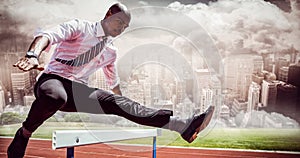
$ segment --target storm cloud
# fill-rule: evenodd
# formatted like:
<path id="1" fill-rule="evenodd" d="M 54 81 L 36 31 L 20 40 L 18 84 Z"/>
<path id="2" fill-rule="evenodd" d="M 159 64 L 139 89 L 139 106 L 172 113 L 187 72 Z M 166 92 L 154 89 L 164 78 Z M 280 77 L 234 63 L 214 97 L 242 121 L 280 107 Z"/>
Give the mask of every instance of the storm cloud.
<path id="1" fill-rule="evenodd" d="M 261 0 L 239 0 L 235 1 L 227 0 L 222 0 L 216 1 L 206 0 L 199 3 L 195 0 L 174 2 L 171 0 L 162 2 L 160 1 L 134 1 L 135 3 L 130 1 L 120 0 L 126 4 L 131 8 L 151 5 L 165 5 L 169 8 L 185 14 L 190 17 L 201 25 L 213 39 L 220 51 L 223 55 L 232 54 L 237 47 L 247 48 L 254 52 L 261 53 L 268 53 L 276 51 L 285 51 L 292 47 L 300 51 L 300 46 L 299 42 L 300 36 L 300 22 L 299 0 L 291 0 L 291 11 L 287 13 L 272 3 Z M 2 50 L 18 49 L 28 45 L 34 34 L 40 28 L 45 29 L 51 27 L 67 20 L 78 18 L 94 21 L 102 19 L 108 7 L 117 1 L 104 2 L 96 0 L 91 0 L 87 3 L 84 3 L 80 0 L 28 0 L 24 1 L 12 0 L 2 0 L 0 10 L 0 21 L 1 25 L 0 32 L 0 46 Z M 147 12 L 141 13 L 140 24 L 145 21 L 154 20 L 160 16 L 155 12 Z M 165 23 L 171 23 L 171 19 L 164 19 Z M 163 20 L 156 20 L 160 22 Z"/>
<path id="2" fill-rule="evenodd" d="M 104 3 L 98 0 L 90 0 L 87 4 L 80 0 L 28 0 L 24 1 L 14 0 L 2 0 L 0 8 L 0 21 L 1 25 L 0 30 L 0 44 L 1 52 L 8 51 L 12 52 L 19 51 L 24 51 L 29 45 L 36 31 L 40 29 L 46 29 L 56 25 L 62 22 L 76 18 L 84 19 L 94 21 L 102 19 L 105 13 L 111 4 L 115 3 L 117 1 L 111 1 Z"/>
<path id="3" fill-rule="evenodd" d="M 177 11 L 183 12 L 196 21 L 212 36 L 223 55 L 233 54 L 238 48 L 245 48 L 253 52 L 262 53 L 272 53 L 276 51 L 284 51 L 293 47 L 299 51 L 300 47 L 299 43 L 300 37 L 299 20 L 299 3 L 292 1 L 292 12 L 285 12 L 275 5 L 271 3 L 261 0 L 239 0 L 237 1 L 225 0 L 220 1 L 207 4 L 200 3 L 191 5 L 186 5 L 179 2 L 175 2 L 169 5 L 168 7 Z M 242 51 L 237 53 L 243 53 Z"/>

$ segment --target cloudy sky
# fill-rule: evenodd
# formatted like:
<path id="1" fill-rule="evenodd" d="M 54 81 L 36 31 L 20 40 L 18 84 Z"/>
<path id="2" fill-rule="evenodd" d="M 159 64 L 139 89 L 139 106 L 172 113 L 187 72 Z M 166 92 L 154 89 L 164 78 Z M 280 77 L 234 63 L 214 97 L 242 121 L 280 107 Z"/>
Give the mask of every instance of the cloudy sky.
<path id="1" fill-rule="evenodd" d="M 299 51 L 300 28 L 299 23 L 300 19 L 299 12 L 299 4 L 294 6 L 296 0 L 291 0 L 292 7 L 290 12 L 283 11 L 281 8 L 285 8 L 290 5 L 287 1 L 280 4 L 284 7 L 279 7 L 271 3 L 261 0 L 218 0 L 220 1 L 208 0 L 197 1 L 195 0 L 180 1 L 166 0 L 162 1 L 158 0 L 145 0 L 141 1 L 135 0 L 119 0 L 128 6 L 134 13 L 132 27 L 146 23 L 150 23 L 157 26 L 168 24 L 175 26 L 181 20 L 176 17 L 179 14 L 171 12 L 175 16 L 162 16 L 169 13 L 152 9 L 146 7 L 153 6 L 166 8 L 184 15 L 193 20 L 198 23 L 201 29 L 205 30 L 212 39 L 223 56 L 234 53 L 236 47 L 244 47 L 258 53 L 288 50 L 292 45 Z M 104 2 L 99 0 L 89 0 L 88 3 L 80 0 L 3 0 L 0 9 L 0 21 L 1 25 L 0 32 L 0 45 L 2 50 L 16 41 L 20 46 L 28 44 L 35 31 L 51 27 L 61 22 L 75 18 L 87 19 L 95 22 L 103 17 L 108 7 L 117 1 L 112 0 Z M 174 34 L 157 32 L 154 34 L 150 30 L 137 32 L 126 39 L 128 43 L 136 43 L 137 39 L 142 38 L 149 40 L 158 40 L 164 37 L 170 41 L 175 39 Z M 177 28 L 174 30 L 168 30 L 173 32 L 190 31 L 186 36 L 190 36 L 193 30 L 187 30 L 188 27 Z M 143 7 L 148 9 L 138 9 Z M 124 44 L 119 47 L 124 47 Z"/>

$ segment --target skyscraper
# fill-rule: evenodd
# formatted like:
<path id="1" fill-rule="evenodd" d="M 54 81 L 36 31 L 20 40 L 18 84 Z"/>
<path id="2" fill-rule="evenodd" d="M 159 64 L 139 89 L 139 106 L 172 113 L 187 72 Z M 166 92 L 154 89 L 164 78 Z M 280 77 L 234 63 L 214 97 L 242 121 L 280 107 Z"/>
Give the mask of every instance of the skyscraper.
<path id="1" fill-rule="evenodd" d="M 247 102 L 246 102 L 242 100 L 234 99 L 232 107 L 230 113 L 231 116 L 235 116 L 242 111 L 246 112 L 247 110 Z"/>
<path id="2" fill-rule="evenodd" d="M 196 75 L 196 79 L 198 80 L 196 80 L 198 87 L 199 88 L 195 88 L 196 90 L 200 89 L 200 90 L 204 88 L 209 87 L 211 78 L 211 71 L 210 73 L 209 69 L 198 69 L 194 72 Z M 199 91 L 197 97 L 195 97 L 194 102 L 197 104 L 195 105 L 200 105 L 201 99 L 202 101 L 201 97 L 202 93 L 203 92 Z M 197 107 L 199 109 L 201 108 L 199 107 L 201 106 Z"/>
<path id="3" fill-rule="evenodd" d="M 200 105 L 200 109 L 202 113 L 204 110 L 205 109 L 209 106 L 212 105 L 213 101 L 213 90 L 209 88 L 204 88 L 206 89 L 202 89 L 202 97 L 201 97 L 202 99 Z"/>
<path id="4" fill-rule="evenodd" d="M 3 54 L 0 54 L 0 75 L 0 81 L 1 81 L 3 85 L 3 89 L 5 89 L 8 94 L 9 92 L 9 95 L 12 95 L 12 88 L 11 77 L 11 73 L 21 72 L 20 70 L 12 66 L 16 61 L 19 57 L 17 54 L 18 53 L 7 52 L 3 52 Z"/>
<path id="5" fill-rule="evenodd" d="M 276 81 L 273 81 L 263 80 L 262 87 L 261 98 L 262 106 L 264 107 L 275 106 L 276 102 L 277 92 L 277 84 L 280 82 Z"/>
<path id="6" fill-rule="evenodd" d="M 295 109 L 298 113 L 299 115 L 300 109 L 300 77 L 299 79 L 300 75 L 300 62 L 299 60 L 298 64 L 290 66 L 289 65 L 288 79 L 288 83 L 297 87 L 297 102 L 296 100 L 297 104 L 296 109 Z M 298 117 L 298 121 L 300 120 Z"/>
<path id="7" fill-rule="evenodd" d="M 3 112 L 4 109 L 6 104 L 5 103 L 5 97 L 3 89 L 2 91 L 2 87 L 0 84 L 0 113 Z"/>
<path id="8" fill-rule="evenodd" d="M 263 63 L 264 61 L 263 69 L 267 71 L 272 72 L 273 66 L 273 62 L 272 58 L 266 55 L 263 55 Z"/>
<path id="9" fill-rule="evenodd" d="M 297 94 L 297 87 L 290 84 L 282 83 L 277 86 L 277 97 L 276 108 L 282 112 L 286 113 L 289 112 L 296 112 L 296 108 Z"/>
<path id="10" fill-rule="evenodd" d="M 288 75 L 289 67 L 284 66 L 280 68 L 278 74 L 278 80 L 286 82 L 288 82 Z"/>
<path id="11" fill-rule="evenodd" d="M 27 94 L 28 94 L 29 90 L 31 86 L 30 83 L 30 79 L 29 72 L 23 72 L 21 73 L 13 73 L 11 74 L 12 86 L 12 97 L 14 105 L 24 105 L 23 97 Z"/>
<path id="12" fill-rule="evenodd" d="M 300 87 L 300 78 L 299 80 L 300 72 L 300 62 L 297 64 L 289 66 L 288 79 L 288 83 L 298 87 Z"/>
<path id="13" fill-rule="evenodd" d="M 224 88 L 232 90 L 232 92 L 238 94 L 239 96 L 239 100 L 242 100 L 247 101 L 248 97 L 248 93 L 249 87 L 252 81 L 252 74 L 261 72 L 263 67 L 263 61 L 261 56 L 254 55 L 250 54 L 244 54 L 240 55 L 237 55 L 229 56 L 223 59 L 224 69 Z"/>
<path id="14" fill-rule="evenodd" d="M 223 101 L 222 98 L 223 98 L 222 95 L 222 87 L 220 79 L 216 76 L 212 76 L 210 82 L 210 87 L 213 93 L 213 95 L 212 100 L 213 98 L 212 105 L 218 107 L 220 107 L 221 106 Z M 204 112 L 205 109 L 204 108 L 202 112 Z"/>
<path id="15" fill-rule="evenodd" d="M 263 80 L 264 80 L 264 74 L 262 73 L 255 73 L 257 74 L 252 74 L 252 82 L 254 82 L 260 85 L 261 85 Z"/>
<path id="16" fill-rule="evenodd" d="M 282 67 L 287 67 L 289 65 L 289 61 L 288 63 L 287 59 L 281 57 L 277 59 L 275 66 L 275 72 L 276 76 L 279 76 L 279 72 Z"/>
<path id="17" fill-rule="evenodd" d="M 247 111 L 250 112 L 253 110 L 257 109 L 258 107 L 260 95 L 260 85 L 256 84 L 258 83 L 252 82 L 249 88 L 248 97 L 248 102 Z"/>

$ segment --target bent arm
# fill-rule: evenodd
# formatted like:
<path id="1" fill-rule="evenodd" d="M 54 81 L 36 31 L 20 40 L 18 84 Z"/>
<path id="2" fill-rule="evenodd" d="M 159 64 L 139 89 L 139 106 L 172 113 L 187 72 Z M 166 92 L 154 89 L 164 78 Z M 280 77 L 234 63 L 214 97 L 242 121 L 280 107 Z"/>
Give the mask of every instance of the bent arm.
<path id="1" fill-rule="evenodd" d="M 35 38 L 31 44 L 28 51 L 31 51 L 39 57 L 41 55 L 42 51 L 46 49 L 49 45 L 50 44 L 50 40 L 47 37 L 43 36 L 39 36 Z"/>

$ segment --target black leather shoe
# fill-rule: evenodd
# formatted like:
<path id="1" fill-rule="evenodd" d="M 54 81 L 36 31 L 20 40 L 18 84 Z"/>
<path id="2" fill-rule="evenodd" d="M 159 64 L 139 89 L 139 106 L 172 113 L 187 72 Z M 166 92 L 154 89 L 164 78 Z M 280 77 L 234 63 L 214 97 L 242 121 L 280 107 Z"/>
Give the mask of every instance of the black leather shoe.
<path id="1" fill-rule="evenodd" d="M 29 138 L 25 138 L 22 133 L 23 132 L 23 128 L 21 128 L 23 127 L 19 128 L 15 135 L 14 139 L 13 140 L 9 146 L 7 150 L 7 154 L 8 158 L 23 158 L 25 154 L 25 152 L 28 142 Z"/>
<path id="2" fill-rule="evenodd" d="M 187 124 L 187 126 L 184 131 L 181 135 L 183 139 L 190 143 L 194 141 L 197 137 L 197 134 L 205 128 L 206 128 L 210 121 L 214 112 L 215 108 L 214 106 L 210 106 L 205 112 L 199 115 L 197 115 L 191 118 L 190 119 Z"/>

